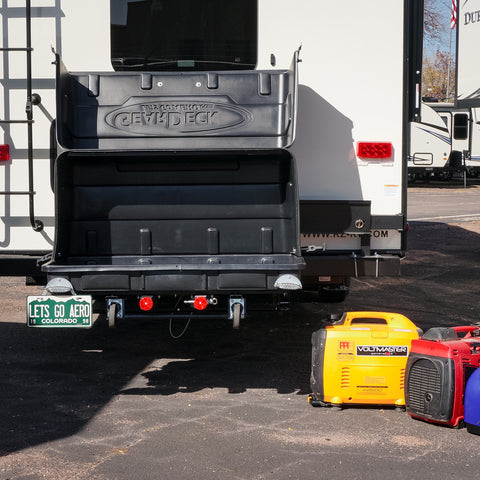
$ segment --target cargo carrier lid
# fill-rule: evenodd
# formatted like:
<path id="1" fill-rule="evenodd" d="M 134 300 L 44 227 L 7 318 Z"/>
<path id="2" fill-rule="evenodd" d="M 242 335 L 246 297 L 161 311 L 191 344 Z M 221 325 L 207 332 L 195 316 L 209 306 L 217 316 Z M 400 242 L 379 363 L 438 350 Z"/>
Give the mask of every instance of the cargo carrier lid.
<path id="1" fill-rule="evenodd" d="M 159 149 L 166 150 L 267 149 L 288 147 L 294 142 L 298 75 L 299 51 L 295 51 L 290 70 L 266 70 L 195 72 L 69 72 L 58 55 L 56 55 L 57 73 L 57 140 L 60 148 L 66 150 L 146 150 Z"/>

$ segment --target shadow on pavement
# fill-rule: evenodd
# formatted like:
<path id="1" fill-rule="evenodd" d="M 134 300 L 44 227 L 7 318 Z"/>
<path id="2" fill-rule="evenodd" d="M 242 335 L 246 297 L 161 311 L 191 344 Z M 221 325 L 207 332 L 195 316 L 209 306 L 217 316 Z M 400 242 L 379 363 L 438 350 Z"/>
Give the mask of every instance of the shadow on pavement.
<path id="1" fill-rule="evenodd" d="M 240 393 L 249 388 L 276 389 L 278 393 L 308 394 L 310 359 L 310 338 L 312 326 L 300 319 L 291 319 L 289 313 L 264 313 L 260 316 L 255 314 L 243 324 L 240 331 L 233 331 L 229 321 L 208 320 L 192 322 L 182 339 L 172 339 L 168 332 L 168 322 L 146 322 L 138 326 L 129 323 L 116 332 L 94 327 L 91 331 L 29 329 L 20 323 L 1 323 L 2 335 L 0 342 L 2 365 L 0 371 L 1 387 L 2 421 L 0 425 L 0 456 L 31 446 L 76 434 L 117 394 L 140 395 L 184 393 L 210 388 L 227 388 L 229 393 Z M 159 358 L 165 365 L 163 369 L 143 373 L 148 380 L 148 388 L 122 390 L 137 375 Z M 183 330 L 183 322 L 174 321 L 174 329 Z"/>
<path id="2" fill-rule="evenodd" d="M 252 389 L 272 389 L 281 394 L 309 394 L 311 333 L 322 325 L 327 313 L 336 313 L 348 310 L 379 310 L 403 313 L 424 330 L 434 325 L 461 325 L 479 321 L 480 275 L 480 235 L 460 227 L 436 223 L 412 222 L 409 234 L 409 249 L 401 278 L 365 278 L 352 280 L 352 292 L 343 304 L 302 303 L 293 305 L 289 312 L 254 313 L 243 322 L 239 331 L 233 331 L 229 321 L 209 320 L 192 322 L 184 336 L 177 340 L 170 337 L 168 322 L 145 322 L 138 325 L 129 324 L 118 331 L 109 331 L 96 325 L 92 330 L 30 329 L 18 320 L 11 321 L 2 313 L 0 344 L 1 360 L 0 368 L 2 419 L 0 426 L 0 454 L 4 455 L 35 445 L 74 435 L 86 427 L 99 411 L 118 395 L 171 395 L 217 388 L 236 394 Z M 2 289 L 0 300 L 8 302 L 9 289 Z M 173 328 L 177 331 L 183 330 L 183 321 L 174 321 Z"/>

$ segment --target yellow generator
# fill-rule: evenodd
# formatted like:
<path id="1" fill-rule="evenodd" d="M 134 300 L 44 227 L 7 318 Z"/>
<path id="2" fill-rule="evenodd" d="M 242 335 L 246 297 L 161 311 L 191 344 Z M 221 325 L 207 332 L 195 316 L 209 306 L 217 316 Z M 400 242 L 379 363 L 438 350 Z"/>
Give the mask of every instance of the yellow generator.
<path id="1" fill-rule="evenodd" d="M 422 332 L 416 325 L 403 315 L 395 313 L 365 311 L 361 312 L 345 312 L 339 320 L 314 332 L 312 338 L 311 395 L 309 399 L 312 406 L 330 406 L 341 407 L 346 404 L 369 405 L 390 405 L 400 408 L 405 405 L 404 384 L 405 370 L 412 339 L 417 339 Z"/>

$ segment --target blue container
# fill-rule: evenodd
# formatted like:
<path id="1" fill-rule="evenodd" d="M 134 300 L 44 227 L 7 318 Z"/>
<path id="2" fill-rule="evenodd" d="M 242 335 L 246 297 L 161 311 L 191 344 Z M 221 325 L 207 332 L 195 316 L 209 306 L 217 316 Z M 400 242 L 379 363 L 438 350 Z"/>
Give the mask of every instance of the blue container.
<path id="1" fill-rule="evenodd" d="M 480 368 L 477 368 L 471 375 L 467 382 L 465 391 L 464 410 L 464 420 L 468 432 L 478 435 L 480 435 Z"/>

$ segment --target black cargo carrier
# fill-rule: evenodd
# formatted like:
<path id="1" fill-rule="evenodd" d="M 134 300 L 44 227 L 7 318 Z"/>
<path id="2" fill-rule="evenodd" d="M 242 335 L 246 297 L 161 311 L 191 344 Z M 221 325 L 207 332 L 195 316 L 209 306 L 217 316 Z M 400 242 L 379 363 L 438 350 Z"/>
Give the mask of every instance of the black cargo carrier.
<path id="1" fill-rule="evenodd" d="M 301 287 L 298 273 L 304 266 L 299 243 L 299 204 L 295 160 L 288 149 L 294 138 L 298 52 L 291 71 L 151 72 L 69 73 L 57 56 L 57 96 L 56 151 L 52 160 L 56 208 L 56 236 L 52 260 L 42 266 L 51 284 L 63 279 L 70 283 L 75 293 L 112 298 L 135 296 L 187 295 L 190 303 L 199 295 L 225 294 L 241 300 L 241 314 L 245 311 L 244 293 L 273 293 Z M 124 304 L 115 300 L 118 315 Z"/>

